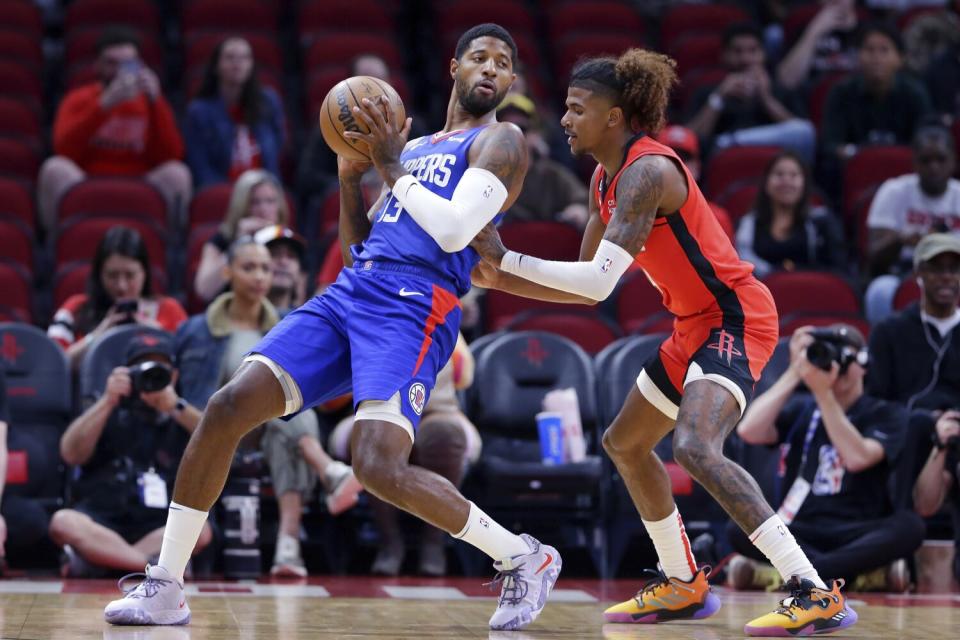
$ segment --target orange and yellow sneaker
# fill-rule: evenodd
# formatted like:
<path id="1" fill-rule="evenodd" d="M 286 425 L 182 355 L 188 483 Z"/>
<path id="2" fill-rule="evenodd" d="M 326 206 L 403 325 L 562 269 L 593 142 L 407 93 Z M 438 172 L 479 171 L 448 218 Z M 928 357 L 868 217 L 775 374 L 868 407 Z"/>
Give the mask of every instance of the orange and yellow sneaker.
<path id="1" fill-rule="evenodd" d="M 845 596 L 839 592 L 845 581 L 835 580 L 830 591 L 816 587 L 812 581 L 793 576 L 787 584 L 790 596 L 781 601 L 777 609 L 748 623 L 743 629 L 747 636 L 780 637 L 808 636 L 831 633 L 845 629 L 856 623 L 858 618 L 856 612 L 847 605 Z"/>
<path id="2" fill-rule="evenodd" d="M 691 580 L 686 581 L 673 577 L 668 578 L 662 571 L 657 571 L 655 577 L 643 586 L 634 598 L 608 608 L 604 613 L 604 617 L 607 622 L 629 623 L 652 623 L 683 619 L 701 619 L 713 615 L 720 607 L 720 600 L 711 590 L 707 579 L 711 568 L 705 565 Z"/>

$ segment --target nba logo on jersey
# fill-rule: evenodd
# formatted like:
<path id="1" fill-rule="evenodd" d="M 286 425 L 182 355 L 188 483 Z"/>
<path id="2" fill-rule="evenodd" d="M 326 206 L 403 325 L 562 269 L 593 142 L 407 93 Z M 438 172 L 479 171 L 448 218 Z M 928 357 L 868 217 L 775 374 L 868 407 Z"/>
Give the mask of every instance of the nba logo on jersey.
<path id="1" fill-rule="evenodd" d="M 606 258 L 601 266 L 601 271 L 605 273 L 608 272 L 612 264 L 612 259 L 610 258 Z"/>
<path id="2" fill-rule="evenodd" d="M 424 385 L 420 382 L 416 382 L 410 387 L 408 396 L 410 405 L 416 413 L 417 415 L 421 415 L 424 408 L 426 393 Z"/>

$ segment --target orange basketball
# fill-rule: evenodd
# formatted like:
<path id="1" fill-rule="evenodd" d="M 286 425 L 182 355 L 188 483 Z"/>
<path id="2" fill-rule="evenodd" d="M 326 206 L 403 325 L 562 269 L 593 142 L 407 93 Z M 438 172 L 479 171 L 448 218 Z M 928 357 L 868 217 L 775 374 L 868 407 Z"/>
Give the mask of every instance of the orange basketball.
<path id="1" fill-rule="evenodd" d="M 391 120 L 401 127 L 406 115 L 404 106 L 397 92 L 385 81 L 368 76 L 354 76 L 337 83 L 329 92 L 322 102 L 319 118 L 322 135 L 327 144 L 335 153 L 348 159 L 361 161 L 369 159 L 367 145 L 361 141 L 349 140 L 342 135 L 344 131 L 367 133 L 368 129 L 363 122 L 356 117 L 353 111 L 353 106 L 360 106 L 360 101 L 364 98 L 374 99 L 380 96 L 387 96 Z"/>

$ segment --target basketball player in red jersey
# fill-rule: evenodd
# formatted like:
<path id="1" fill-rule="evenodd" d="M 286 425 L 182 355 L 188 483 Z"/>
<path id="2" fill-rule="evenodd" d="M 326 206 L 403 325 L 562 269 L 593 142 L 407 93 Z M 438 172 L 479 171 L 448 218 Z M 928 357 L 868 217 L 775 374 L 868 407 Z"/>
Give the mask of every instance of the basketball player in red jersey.
<path id="1" fill-rule="evenodd" d="M 676 80 L 673 60 L 656 53 L 632 48 L 618 59 L 604 58 L 582 61 L 572 73 L 562 124 L 574 154 L 588 153 L 599 162 L 591 183 L 590 215 L 578 262 L 547 261 L 506 250 L 494 228 L 489 226 L 473 244 L 488 265 L 475 271 L 474 283 L 544 300 L 593 304 L 608 297 L 625 271 L 635 261 L 662 293 L 665 306 L 677 316 L 674 332 L 642 370 L 621 411 L 603 436 L 603 443 L 625 483 L 657 550 L 662 571 L 632 599 L 607 609 L 604 617 L 611 622 L 658 622 L 711 616 L 721 605 L 707 583 L 708 567 L 698 570 L 672 496 L 670 480 L 653 447 L 672 430 L 674 459 L 708 490 L 780 572 L 791 593 L 774 611 L 745 625 L 747 635 L 807 635 L 831 632 L 851 626 L 858 618 L 840 592 L 841 580 L 827 587 L 780 518 L 766 502 L 752 476 L 722 453 L 723 442 L 740 418 L 778 338 L 778 318 L 770 292 L 752 274 L 752 266 L 740 260 L 691 175 L 675 153 L 650 137 L 662 126 L 670 89 Z"/>

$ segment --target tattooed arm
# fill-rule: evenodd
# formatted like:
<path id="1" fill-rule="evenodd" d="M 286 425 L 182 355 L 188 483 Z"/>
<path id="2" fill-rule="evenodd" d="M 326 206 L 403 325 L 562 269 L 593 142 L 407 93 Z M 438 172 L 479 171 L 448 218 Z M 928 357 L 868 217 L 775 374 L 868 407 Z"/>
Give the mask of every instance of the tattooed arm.
<path id="1" fill-rule="evenodd" d="M 622 173 L 617 186 L 617 211 L 607 227 L 591 261 L 575 262 L 546 261 L 509 251 L 504 248 L 483 253 L 485 259 L 496 264 L 498 259 L 502 270 L 547 287 L 558 289 L 599 301 L 608 297 L 647 239 L 657 213 L 662 210 L 674 211 L 686 199 L 686 187 L 678 170 L 669 159 L 661 156 L 648 156 L 637 160 Z"/>
<path id="2" fill-rule="evenodd" d="M 370 167 L 370 163 L 350 161 L 338 156 L 338 169 L 340 188 L 340 211 L 338 223 L 338 233 L 344 266 L 352 266 L 351 246 L 362 243 L 368 237 L 372 227 L 370 215 L 381 207 L 388 191 L 385 187 L 369 212 L 365 206 L 361 186 L 361 180 L 364 172 Z"/>

